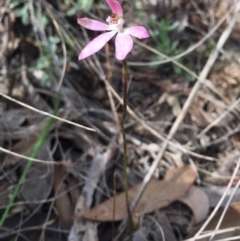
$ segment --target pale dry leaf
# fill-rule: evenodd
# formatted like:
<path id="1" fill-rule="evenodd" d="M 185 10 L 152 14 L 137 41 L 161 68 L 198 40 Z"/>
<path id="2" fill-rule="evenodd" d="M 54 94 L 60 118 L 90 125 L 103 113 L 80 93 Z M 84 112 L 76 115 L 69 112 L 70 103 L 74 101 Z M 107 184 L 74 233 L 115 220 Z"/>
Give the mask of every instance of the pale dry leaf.
<path id="1" fill-rule="evenodd" d="M 181 18 L 179 22 L 179 24 L 176 31 L 178 32 L 176 33 L 182 33 L 186 28 L 189 24 L 189 16 L 186 14 L 184 14 Z"/>
<path id="2" fill-rule="evenodd" d="M 207 217 L 210 207 L 209 200 L 207 194 L 201 188 L 194 186 L 192 186 L 189 190 L 184 197 L 183 197 L 178 200 L 182 202 L 185 204 L 192 210 L 194 217 L 194 223 L 197 224 L 201 222 Z"/>
<path id="3" fill-rule="evenodd" d="M 156 153 L 160 150 L 160 146 L 158 144 L 154 143 L 147 144 L 143 143 L 139 148 L 140 149 L 143 151 L 147 151 L 151 153 Z"/>
<path id="4" fill-rule="evenodd" d="M 135 233 L 134 231 L 133 237 L 133 241 L 146 241 L 146 238 L 150 231 L 149 230 L 149 229 L 143 226 L 141 226 Z"/>
<path id="5" fill-rule="evenodd" d="M 100 150 L 98 150 L 92 161 L 92 164 L 90 169 L 89 172 L 87 180 L 83 189 L 83 192 L 85 196 L 86 200 L 86 207 L 88 208 L 91 206 L 92 202 L 93 194 L 103 173 L 104 173 L 107 163 L 109 159 L 108 157 L 110 150 L 109 150 L 103 154 L 102 154 Z"/>
<path id="6" fill-rule="evenodd" d="M 165 207 L 182 197 L 183 197 L 192 185 L 196 178 L 196 174 L 194 170 L 189 165 L 184 167 L 174 169 L 174 174 L 167 180 L 161 181 L 154 179 L 151 180 L 148 185 L 139 202 L 133 212 L 137 215 L 141 215 L 152 212 L 157 209 Z M 97 221 L 113 221 L 113 216 L 114 198 L 110 198 L 110 199 L 106 201 L 95 207 L 89 211 L 81 215 L 77 216 L 77 218 L 84 218 Z M 125 194 L 126 193 L 122 192 L 115 197 L 115 214 L 114 221 L 118 221 L 123 219 L 127 212 L 125 198 Z M 129 189 L 128 194 L 130 201 L 131 202 L 135 196 L 141 184 L 139 184 Z"/>
<path id="7" fill-rule="evenodd" d="M 75 232 L 74 226 L 73 225 L 68 236 L 68 241 L 79 241 L 81 237 L 80 236 L 80 235 Z"/>
<path id="8" fill-rule="evenodd" d="M 100 240 L 98 238 L 98 232 L 97 228 L 98 224 L 94 222 L 90 221 L 87 221 L 86 226 L 85 235 L 83 237 L 82 241 L 96 241 Z"/>
<path id="9" fill-rule="evenodd" d="M 219 4 L 216 10 L 215 11 L 215 17 L 218 19 L 222 18 L 227 12 L 229 8 L 229 3 L 228 5 L 227 1 L 219 1 Z"/>
<path id="10" fill-rule="evenodd" d="M 172 111 L 174 116 L 178 116 L 181 111 L 181 109 L 179 101 L 177 97 L 173 95 L 166 93 L 165 93 L 159 98 L 158 103 L 159 104 L 164 104 L 162 103 L 167 102 L 169 106 L 173 107 L 172 108 Z"/>
<path id="11" fill-rule="evenodd" d="M 181 167 L 184 166 L 184 163 L 182 159 L 182 153 L 178 152 L 180 153 L 177 153 L 165 152 L 165 155 L 166 159 L 169 159 L 169 163 L 175 163 L 173 164 L 177 167 Z"/>
<path id="12" fill-rule="evenodd" d="M 74 222 L 69 234 L 68 239 L 68 241 L 82 241 L 86 240 L 87 241 L 87 239 L 89 236 L 93 236 L 92 234 L 97 232 L 97 228 L 96 223 L 94 226 L 94 223 L 90 221 L 84 222 L 82 221 L 84 220 L 74 220 Z M 77 213 L 81 213 L 88 209 L 88 208 L 86 205 L 86 198 L 83 194 L 79 196 L 75 209 L 75 214 Z M 90 230 L 87 229 L 91 228 L 90 229 Z"/>
<path id="13" fill-rule="evenodd" d="M 85 199 L 84 195 L 80 195 L 77 202 L 75 209 L 75 215 L 79 213 L 83 213 L 86 210 L 88 210 L 85 205 Z M 76 235 L 77 236 L 82 233 L 86 230 L 86 226 L 84 222 L 81 221 L 83 220 L 74 220 L 74 225 L 73 223 L 74 231 Z"/>
<path id="14" fill-rule="evenodd" d="M 79 197 L 75 209 L 75 215 L 80 215 L 89 209 L 92 204 L 93 196 L 95 190 L 101 177 L 105 170 L 107 163 L 111 159 L 115 149 L 111 147 L 104 153 L 101 153 L 101 150 L 95 150 L 95 155 L 92 160 L 92 165 L 91 165 L 87 179 L 81 195 Z M 97 224 L 90 221 L 86 222 L 82 220 L 74 220 L 74 224 L 71 230 L 70 234 L 68 238 L 69 241 L 89 241 L 87 240 L 98 241 L 97 228 Z"/>
<path id="15" fill-rule="evenodd" d="M 168 104 L 172 107 L 172 110 L 175 117 L 177 117 L 181 112 L 181 107 L 179 101 L 179 99 L 174 95 L 169 95 L 167 99 Z"/>

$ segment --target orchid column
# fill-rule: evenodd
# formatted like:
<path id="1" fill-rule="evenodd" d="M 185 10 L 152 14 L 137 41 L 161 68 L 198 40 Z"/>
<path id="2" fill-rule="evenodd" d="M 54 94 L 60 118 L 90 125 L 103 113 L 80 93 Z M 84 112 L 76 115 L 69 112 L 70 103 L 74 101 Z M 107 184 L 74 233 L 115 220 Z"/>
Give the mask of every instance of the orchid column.
<path id="1" fill-rule="evenodd" d="M 122 61 L 122 70 L 123 92 L 123 106 L 122 123 L 121 121 L 123 139 L 124 153 L 123 169 L 124 175 L 124 186 L 126 197 L 126 202 L 129 214 L 130 215 L 129 203 L 127 189 L 128 191 L 127 178 L 127 145 L 125 135 L 124 123 L 127 111 L 127 82 L 128 78 L 127 69 L 127 64 L 126 57 L 133 48 L 133 41 L 131 36 L 136 37 L 142 39 L 150 37 L 147 30 L 142 26 L 135 26 L 127 28 L 123 28 L 124 21 L 123 16 L 123 12 L 122 8 L 120 4 L 117 0 L 106 0 L 107 3 L 112 10 L 112 14 L 108 17 L 106 21 L 108 24 L 102 22 L 87 18 L 78 18 L 77 20 L 80 25 L 88 29 L 96 31 L 107 31 L 94 39 L 87 44 L 82 50 L 79 56 L 79 61 L 95 53 L 101 49 L 108 41 L 116 35 L 115 42 L 115 55 L 117 60 Z"/>

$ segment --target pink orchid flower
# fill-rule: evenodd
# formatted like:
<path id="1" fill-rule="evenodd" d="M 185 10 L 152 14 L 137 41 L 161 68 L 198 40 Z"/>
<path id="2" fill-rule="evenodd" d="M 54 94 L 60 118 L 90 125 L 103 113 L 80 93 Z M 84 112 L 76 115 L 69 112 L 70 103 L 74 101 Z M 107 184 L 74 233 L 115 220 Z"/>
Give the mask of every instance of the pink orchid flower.
<path id="1" fill-rule="evenodd" d="M 105 0 L 108 4 L 112 11 L 112 15 L 107 18 L 108 25 L 99 21 L 88 18 L 78 18 L 77 20 L 80 25 L 88 29 L 96 31 L 109 31 L 102 34 L 97 37 L 91 41 L 84 47 L 79 56 L 79 61 L 95 53 L 101 49 L 107 42 L 117 34 L 115 41 L 115 54 L 117 59 L 121 61 L 125 59 L 128 53 L 132 50 L 133 46 L 133 41 L 131 36 L 138 37 L 136 38 L 142 39 L 150 37 L 148 32 L 145 27 L 141 26 L 135 26 L 123 29 L 124 18 L 123 20 L 123 12 L 122 8 L 120 4 L 117 0 Z"/>

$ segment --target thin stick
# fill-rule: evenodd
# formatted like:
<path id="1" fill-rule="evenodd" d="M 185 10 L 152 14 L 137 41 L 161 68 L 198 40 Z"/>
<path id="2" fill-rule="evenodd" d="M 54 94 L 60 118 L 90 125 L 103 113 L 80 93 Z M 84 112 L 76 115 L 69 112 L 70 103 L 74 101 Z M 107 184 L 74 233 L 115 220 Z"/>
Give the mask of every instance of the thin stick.
<path id="1" fill-rule="evenodd" d="M 116 178 L 117 174 L 116 176 L 116 170 L 113 175 L 113 214 L 112 229 L 112 240 L 114 240 L 115 232 L 115 227 L 114 223 L 115 221 L 115 217 L 116 201 Z"/>
<path id="2" fill-rule="evenodd" d="M 56 120 L 70 124 L 78 127 L 81 128 L 85 129 L 89 131 L 94 131 L 95 133 L 95 130 L 91 128 L 87 127 L 84 126 L 73 122 L 63 118 L 57 116 L 44 111 L 39 110 L 36 108 L 26 104 L 11 97 L 5 94 L 0 92 L 0 96 L 11 101 L 20 105 L 37 113 L 39 113 L 46 116 L 50 117 Z"/>
<path id="3" fill-rule="evenodd" d="M 211 53 L 208 59 L 208 60 L 199 76 L 199 77 L 192 90 L 189 96 L 184 105 L 180 114 L 175 121 L 167 137 L 167 139 L 164 143 L 161 149 L 149 170 L 144 179 L 133 202 L 132 203 L 132 208 L 134 208 L 137 204 L 141 197 L 149 182 L 157 167 L 158 167 L 161 160 L 168 146 L 171 139 L 172 139 L 176 132 L 179 126 L 185 117 L 191 104 L 199 89 L 201 85 L 207 77 L 210 71 L 210 70 L 218 57 L 220 51 L 224 45 L 230 34 L 235 24 L 237 15 L 236 13 L 235 15 L 228 26 L 227 27 L 222 34 L 218 42 L 216 47 Z"/>
<path id="4" fill-rule="evenodd" d="M 240 179 L 232 192 L 230 197 L 229 198 L 227 203 L 226 206 L 225 206 L 221 216 L 213 233 L 212 234 L 212 235 L 209 240 L 212 241 L 213 241 L 214 238 L 217 232 L 218 231 L 221 224 L 223 220 L 223 218 L 224 218 L 229 207 L 234 196 L 240 185 Z"/>
<path id="5" fill-rule="evenodd" d="M 30 161 L 39 163 L 47 165 L 63 165 L 64 163 L 64 161 L 52 161 L 42 160 L 34 158 L 33 158 L 29 156 L 22 155 L 15 152 L 13 152 L 2 147 L 0 147 L 0 152 L 4 152 L 5 153 L 21 159 L 23 159 L 30 160 Z"/>
<path id="6" fill-rule="evenodd" d="M 198 138 L 198 139 L 203 135 L 207 133 L 210 129 L 220 123 L 223 119 L 227 117 L 229 113 L 239 106 L 240 100 L 240 98 L 237 100 L 224 112 L 216 119 L 212 122 L 198 134 L 196 138 Z"/>
<path id="7" fill-rule="evenodd" d="M 235 231 L 240 229 L 240 226 L 236 226 L 232 227 L 223 229 L 217 231 L 216 234 L 225 234 L 231 232 L 232 234 L 233 230 L 235 233 Z M 208 231 L 203 234 L 198 236 L 194 241 L 205 238 L 205 239 L 211 236 L 212 232 L 210 229 L 209 231 Z M 188 238 L 190 239 L 186 239 L 183 241 L 193 241 L 192 238 Z"/>
<path id="8" fill-rule="evenodd" d="M 131 66 L 150 66 L 159 65 L 175 61 L 187 55 L 203 44 L 203 43 L 213 35 L 226 19 L 230 14 L 231 11 L 228 11 L 219 21 L 202 39 L 190 47 L 186 50 L 179 54 L 175 56 L 166 58 L 163 60 L 154 61 L 150 62 L 128 62 L 128 65 Z M 139 44 L 141 44 L 141 42 L 139 41 L 135 41 Z M 147 45 L 143 46 L 146 47 L 146 46 Z"/>
<path id="9" fill-rule="evenodd" d="M 240 157 L 239 159 L 235 169 L 230 181 L 229 182 L 227 187 L 224 193 L 216 206 L 211 214 L 202 226 L 201 228 L 192 239 L 188 239 L 192 241 L 193 241 L 197 240 L 199 235 L 202 233 L 214 216 L 220 207 L 230 188 L 231 187 L 234 180 L 240 167 Z"/>

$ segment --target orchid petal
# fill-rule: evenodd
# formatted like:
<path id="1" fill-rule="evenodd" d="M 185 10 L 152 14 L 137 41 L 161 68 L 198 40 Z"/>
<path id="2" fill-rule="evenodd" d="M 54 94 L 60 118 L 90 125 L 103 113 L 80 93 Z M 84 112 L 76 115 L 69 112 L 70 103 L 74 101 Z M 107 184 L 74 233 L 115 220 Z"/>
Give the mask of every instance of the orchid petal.
<path id="1" fill-rule="evenodd" d="M 142 26 L 135 26 L 127 28 L 124 32 L 125 32 L 125 33 L 138 38 L 141 39 L 147 38 L 150 37 L 150 36 L 146 28 Z"/>
<path id="2" fill-rule="evenodd" d="M 79 24 L 84 27 L 91 30 L 100 31 L 109 30 L 109 26 L 106 24 L 99 21 L 95 20 L 85 17 L 86 18 L 78 18 L 77 20 L 78 24 Z"/>
<path id="3" fill-rule="evenodd" d="M 106 0 L 108 4 L 112 11 L 112 13 L 114 13 L 119 14 L 117 15 L 121 17 L 123 16 L 123 12 L 122 8 L 120 4 L 117 0 Z"/>
<path id="4" fill-rule="evenodd" d="M 115 44 L 115 54 L 117 59 L 120 60 L 120 61 L 125 59 L 128 53 L 132 50 L 133 46 L 133 42 L 132 37 L 125 33 L 118 33 L 116 37 Z"/>
<path id="5" fill-rule="evenodd" d="M 101 49 L 116 33 L 115 31 L 111 31 L 111 32 L 104 33 L 95 38 L 86 45 L 81 52 L 78 59 L 81 60 L 95 53 Z"/>

